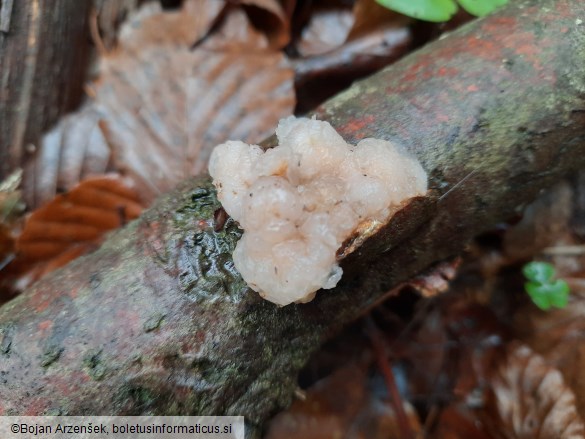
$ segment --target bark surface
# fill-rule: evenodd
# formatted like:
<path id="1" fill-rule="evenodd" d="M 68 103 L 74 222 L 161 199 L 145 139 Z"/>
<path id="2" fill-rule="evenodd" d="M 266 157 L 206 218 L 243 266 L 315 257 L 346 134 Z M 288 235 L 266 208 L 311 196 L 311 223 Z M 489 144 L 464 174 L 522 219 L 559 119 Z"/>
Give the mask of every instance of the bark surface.
<path id="1" fill-rule="evenodd" d="M 92 2 L 88 0 L 56 0 L 52 1 L 34 0 L 3 0 L 0 5 L 0 157 L 6 158 L 0 162 L 0 180 L 6 177 L 8 172 L 23 165 L 28 155 L 33 154 L 41 134 L 57 121 L 62 114 L 75 108 L 80 102 L 83 92 L 82 88 L 86 78 L 86 71 L 90 61 L 91 47 L 88 28 L 88 20 Z"/>
<path id="2" fill-rule="evenodd" d="M 214 232 L 213 213 L 219 206 L 209 179 L 203 175 L 161 198 L 146 214 L 111 236 L 101 249 L 66 266 L 0 309 L 0 414 L 238 414 L 256 426 L 291 401 L 298 370 L 328 336 L 378 302 L 391 288 L 438 260 L 458 252 L 472 236 L 509 217 L 543 188 L 585 164 L 585 4 L 580 0 L 532 0 L 512 3 L 494 15 L 472 23 L 356 85 L 318 109 L 318 116 L 331 122 L 351 143 L 366 137 L 387 138 L 405 145 L 423 164 L 430 177 L 430 193 L 406 206 L 384 229 L 344 260 L 345 276 L 335 289 L 319 293 L 312 303 L 278 308 L 249 290 L 233 266 L 231 255 L 241 232 L 231 219 L 220 232 Z"/>

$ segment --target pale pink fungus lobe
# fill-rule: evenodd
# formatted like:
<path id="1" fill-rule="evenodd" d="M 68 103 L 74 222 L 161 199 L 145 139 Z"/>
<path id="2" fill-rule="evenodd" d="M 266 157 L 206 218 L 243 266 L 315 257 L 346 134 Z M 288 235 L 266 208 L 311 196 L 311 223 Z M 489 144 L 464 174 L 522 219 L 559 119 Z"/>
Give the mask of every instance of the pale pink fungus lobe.
<path id="1" fill-rule="evenodd" d="M 290 117 L 281 121 L 276 131 L 279 145 L 264 152 L 259 146 L 237 141 L 229 141 L 216 147 L 211 155 L 209 170 L 218 191 L 218 197 L 227 213 L 239 223 L 244 233 L 233 254 L 234 263 L 248 285 L 266 299 L 280 305 L 311 300 L 317 290 L 333 288 L 341 278 L 342 272 L 335 253 L 360 225 L 375 223 L 384 224 L 400 207 L 404 201 L 427 191 L 427 175 L 418 161 L 393 142 L 369 138 L 361 141 L 356 146 L 346 143 L 329 123 L 312 119 Z"/>

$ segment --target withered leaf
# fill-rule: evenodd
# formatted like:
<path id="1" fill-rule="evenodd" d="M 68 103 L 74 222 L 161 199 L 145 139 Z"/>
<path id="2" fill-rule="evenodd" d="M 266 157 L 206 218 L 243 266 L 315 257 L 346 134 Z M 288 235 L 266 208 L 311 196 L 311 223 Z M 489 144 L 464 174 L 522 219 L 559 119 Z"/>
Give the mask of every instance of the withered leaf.
<path id="1" fill-rule="evenodd" d="M 289 409 L 276 416 L 270 423 L 266 439 L 335 439 L 339 438 L 400 439 L 399 430 L 396 417 L 389 403 L 372 390 L 373 386 L 368 376 L 368 368 L 363 365 L 348 365 L 338 370 L 328 377 L 318 382 L 307 391 L 306 400 L 296 400 Z M 405 402 L 404 407 L 414 431 L 420 430 L 418 418 L 411 405 Z"/>
<path id="2" fill-rule="evenodd" d="M 441 411 L 437 424 L 432 433 L 433 439 L 493 439 L 493 436 L 484 431 L 482 425 L 476 420 L 474 415 L 465 407 L 460 405 L 454 406 L 450 406 Z"/>
<path id="3" fill-rule="evenodd" d="M 53 129 L 44 135 L 35 155 L 25 164 L 23 180 L 23 197 L 29 209 L 34 209 L 54 198 L 57 192 L 69 190 L 83 179 L 93 175 L 100 175 L 107 172 L 111 154 L 109 147 L 98 125 L 101 115 L 97 107 L 90 105 L 85 105 L 77 112 L 64 117 Z"/>
<path id="4" fill-rule="evenodd" d="M 300 41 L 298 45 L 298 50 L 301 55 L 307 57 L 322 54 L 330 51 L 342 45 L 346 39 L 354 22 L 354 16 L 350 8 L 324 8 L 322 9 L 316 9 L 311 16 L 309 23 L 302 32 Z"/>
<path id="5" fill-rule="evenodd" d="M 29 282 L 35 281 L 45 274 L 59 267 L 92 248 L 101 241 L 105 233 L 121 226 L 127 222 L 138 217 L 143 208 L 138 196 L 127 180 L 113 175 L 86 179 L 68 192 L 58 195 L 50 202 L 34 211 L 27 219 L 21 233 L 16 242 L 17 257 L 7 268 L 9 277 L 20 277 L 20 287 Z"/>
<path id="6" fill-rule="evenodd" d="M 139 52 L 150 46 L 182 47 L 187 48 L 193 45 L 206 34 L 214 21 L 226 6 L 226 2 L 222 0 L 186 0 L 179 11 L 163 11 L 159 2 L 146 3 L 137 13 L 131 15 L 129 19 L 121 26 L 118 39 L 119 43 L 119 50 Z"/>
<path id="7" fill-rule="evenodd" d="M 180 180 L 204 170 L 212 147 L 229 139 L 239 139 L 256 143 L 273 132 L 278 120 L 292 113 L 294 106 L 293 72 L 284 56 L 279 52 L 267 50 L 266 37 L 254 30 L 241 7 L 233 8 L 224 21 L 225 34 L 219 29 L 191 51 L 190 46 L 206 34 L 226 4 L 223 0 L 188 0 L 180 11 L 162 12 L 159 6 L 147 4 L 122 27 L 119 47 L 101 59 L 100 77 L 88 90 L 91 99 L 82 111 L 64 119 L 56 128 L 45 136 L 33 160 L 28 163 L 25 173 L 25 197 L 30 206 L 34 208 L 49 200 L 60 190 L 67 190 L 86 176 L 111 171 L 122 172 L 135 179 L 144 201 L 151 201 L 156 195 L 173 187 Z M 226 38 L 232 38 L 231 28 L 243 33 L 236 47 L 226 47 Z M 269 0 L 264 7 L 272 7 Z M 237 26 L 230 26 L 237 20 Z"/>
<path id="8" fill-rule="evenodd" d="M 566 382 L 570 385 L 576 396 L 578 410 L 582 417 L 585 416 L 585 280 L 577 278 L 567 278 L 571 290 L 569 307 L 548 312 L 542 312 L 528 301 L 515 311 L 513 327 L 516 336 L 545 358 L 547 363 L 561 371 Z M 559 272 L 559 276 L 563 276 L 563 272 Z"/>
<path id="9" fill-rule="evenodd" d="M 240 3 L 246 5 L 254 7 L 249 13 L 257 26 L 265 31 L 271 47 L 275 49 L 280 49 L 286 46 L 290 40 L 290 16 L 278 0 L 239 0 Z M 292 7 L 290 12 L 292 14 Z"/>
<path id="10" fill-rule="evenodd" d="M 409 25 L 412 19 L 382 6 L 374 0 L 356 0 L 353 7 L 353 11 L 354 19 L 352 27 L 349 32 L 347 39 L 350 40 L 357 38 L 381 28 L 403 28 Z"/>
<path id="11" fill-rule="evenodd" d="M 270 44 L 267 35 L 258 30 L 250 23 L 250 19 L 243 9 L 239 8 L 228 8 L 223 15 L 222 19 L 214 30 L 213 35 L 201 42 L 196 50 L 203 49 L 209 51 L 236 51 L 243 52 L 268 51 Z"/>
<path id="12" fill-rule="evenodd" d="M 316 7 L 307 25 L 303 30 L 297 49 L 301 56 L 294 60 L 296 74 L 295 81 L 299 103 L 296 112 L 310 111 L 326 99 L 341 91 L 355 80 L 372 73 L 395 61 L 412 46 L 412 34 L 407 21 L 395 15 L 376 12 L 379 7 L 372 2 L 357 2 L 353 10 L 342 7 Z M 372 4 L 375 10 L 371 15 L 365 15 L 364 8 L 369 11 Z"/>
<path id="13" fill-rule="evenodd" d="M 136 57 L 119 57 L 105 62 L 102 78 L 95 88 L 96 99 L 104 116 L 101 124 L 114 151 L 114 167 L 124 171 L 136 180 L 145 196 L 151 196 L 170 189 L 180 180 L 204 170 L 212 147 L 229 139 L 241 139 L 248 142 L 260 141 L 273 131 L 279 119 L 292 113 L 294 104 L 293 73 L 281 53 L 263 52 L 246 53 L 227 51 L 170 51 L 165 48 L 155 47 L 141 51 Z"/>
<path id="14" fill-rule="evenodd" d="M 141 0 L 97 0 L 94 4 L 95 10 L 95 16 L 91 19 L 96 21 L 91 25 L 95 27 L 94 32 L 99 32 L 99 37 L 96 35 L 93 36 L 101 39 L 101 44 L 108 50 L 113 48 L 117 39 L 117 35 L 119 26 L 128 15 L 139 8 Z"/>
<path id="15" fill-rule="evenodd" d="M 552 439 L 584 438 L 585 434 L 585 426 L 577 411 L 574 394 L 566 384 L 560 371 L 546 364 L 545 360 L 527 346 L 513 341 L 506 348 L 506 356 L 497 366 L 490 380 L 487 404 L 483 412 L 484 416 L 483 423 L 500 438 Z"/>
<path id="16" fill-rule="evenodd" d="M 461 258 L 454 258 L 449 260 L 439 262 L 424 272 L 414 277 L 405 283 L 424 297 L 432 297 L 438 294 L 446 292 L 449 288 L 450 283 L 456 276 L 458 267 L 461 263 Z"/>

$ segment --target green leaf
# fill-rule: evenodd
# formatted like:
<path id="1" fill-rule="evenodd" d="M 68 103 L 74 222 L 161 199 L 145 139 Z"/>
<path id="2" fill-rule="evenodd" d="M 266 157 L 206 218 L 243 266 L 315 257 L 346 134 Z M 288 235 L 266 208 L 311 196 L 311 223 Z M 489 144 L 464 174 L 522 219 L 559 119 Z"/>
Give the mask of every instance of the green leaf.
<path id="1" fill-rule="evenodd" d="M 569 297 L 569 287 L 566 281 L 560 279 L 554 280 L 555 274 L 555 269 L 551 264 L 543 262 L 530 262 L 523 267 L 523 273 L 529 282 L 525 283 L 525 289 L 535 304 L 542 310 L 548 310 L 552 307 L 563 308 L 567 306 Z"/>
<path id="2" fill-rule="evenodd" d="M 473 15 L 481 17 L 486 15 L 492 12 L 499 7 L 506 4 L 509 0 L 457 0 L 460 5 L 469 13 Z"/>
<path id="3" fill-rule="evenodd" d="M 569 287 L 566 281 L 560 279 L 551 284 L 550 285 L 549 301 L 552 306 L 559 308 L 563 308 L 567 306 L 568 302 L 569 292 Z"/>
<path id="4" fill-rule="evenodd" d="M 542 310 L 548 310 L 552 307 L 563 308 L 568 304 L 569 290 L 568 284 L 563 280 L 559 279 L 552 283 L 547 283 L 543 284 L 536 282 L 527 282 L 524 287 L 534 303 Z"/>
<path id="5" fill-rule="evenodd" d="M 457 6 L 454 0 L 375 0 L 381 5 L 387 8 L 411 17 L 423 20 L 435 22 L 441 22 L 449 20 L 457 10 Z M 496 0 L 489 0 L 490 3 Z"/>
<path id="6" fill-rule="evenodd" d="M 531 299 L 536 306 L 542 310 L 546 311 L 550 309 L 552 305 L 551 304 L 547 293 L 542 284 L 534 282 L 525 283 L 525 289 L 529 295 Z"/>
<path id="7" fill-rule="evenodd" d="M 551 264 L 543 262 L 531 262 L 524 265 L 523 269 L 523 273 L 526 278 L 531 281 L 543 284 L 551 282 L 555 275 L 555 269 Z"/>

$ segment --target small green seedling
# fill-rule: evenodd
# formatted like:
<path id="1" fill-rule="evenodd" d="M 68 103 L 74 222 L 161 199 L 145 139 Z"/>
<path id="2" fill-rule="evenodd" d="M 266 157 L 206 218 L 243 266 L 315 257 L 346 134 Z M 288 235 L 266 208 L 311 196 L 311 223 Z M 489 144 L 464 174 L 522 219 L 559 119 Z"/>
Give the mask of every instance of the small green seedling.
<path id="1" fill-rule="evenodd" d="M 562 279 L 555 279 L 555 269 L 551 264 L 543 262 L 530 262 L 523 266 L 523 273 L 528 281 L 524 285 L 526 291 L 536 306 L 543 310 L 548 310 L 553 307 L 560 308 L 565 308 L 568 302 L 569 287 L 566 281 Z"/>
<path id="2" fill-rule="evenodd" d="M 476 16 L 483 16 L 488 14 L 500 6 L 506 4 L 509 0 L 411 0 L 375 0 L 381 5 L 387 8 L 408 16 L 419 19 L 434 22 L 441 22 L 448 21 L 456 12 L 458 8 L 457 3 L 469 13 Z"/>

